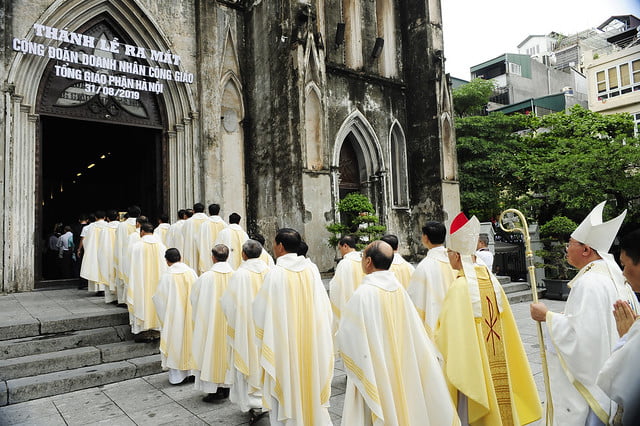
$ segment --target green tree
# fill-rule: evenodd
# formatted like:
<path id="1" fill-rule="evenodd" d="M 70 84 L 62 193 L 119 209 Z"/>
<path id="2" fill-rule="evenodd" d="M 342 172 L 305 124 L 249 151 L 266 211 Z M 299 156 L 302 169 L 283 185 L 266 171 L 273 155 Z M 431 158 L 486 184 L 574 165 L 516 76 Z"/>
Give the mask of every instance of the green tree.
<path id="1" fill-rule="evenodd" d="M 456 119 L 457 150 L 461 198 L 461 203 L 464 210 L 484 221 L 497 217 L 502 210 L 512 206 L 514 199 L 524 189 L 520 183 L 524 177 L 520 159 L 522 150 L 521 141 L 516 132 L 526 127 L 527 117 L 520 115 L 507 115 L 496 113 L 488 116 L 470 116 Z"/>
<path id="2" fill-rule="evenodd" d="M 464 85 L 452 90 L 453 106 L 455 113 L 458 117 L 463 117 L 471 115 L 480 115 L 487 104 L 491 95 L 494 92 L 495 84 L 493 80 L 486 80 L 477 78 Z"/>
<path id="3" fill-rule="evenodd" d="M 530 117 L 529 132 L 521 137 L 527 149 L 523 161 L 525 165 L 529 189 L 522 199 L 524 205 L 543 223 L 561 214 L 579 222 L 595 205 L 604 200 L 615 201 L 616 210 L 629 209 L 630 217 L 638 218 L 637 202 L 640 198 L 640 140 L 633 136 L 633 122 L 629 114 L 611 114 L 605 115 L 593 112 L 576 105 L 568 113 L 562 112 L 547 115 L 540 118 Z M 614 203 L 609 203 L 608 208 L 614 211 Z"/>
<path id="4" fill-rule="evenodd" d="M 371 202 L 365 195 L 358 193 L 350 193 L 337 203 L 337 209 L 340 213 L 340 222 L 330 224 L 325 228 L 333 234 L 328 241 L 329 247 L 336 247 L 341 237 L 347 235 L 353 235 L 357 240 L 357 246 L 358 250 L 362 249 L 371 241 L 379 239 L 386 232 L 386 227 L 378 224 L 379 218 L 373 214 L 375 211 Z"/>
<path id="5" fill-rule="evenodd" d="M 629 208 L 628 219 L 636 221 L 640 218 L 640 140 L 633 136 L 633 124 L 630 114 L 603 115 L 589 111 L 579 106 L 573 106 L 568 113 L 561 112 L 539 117 L 521 115 L 505 116 L 501 114 L 491 114 L 485 117 L 467 117 L 455 120 L 458 143 L 458 156 L 462 206 L 465 211 L 478 216 L 482 220 L 488 220 L 506 207 L 518 208 L 540 223 L 545 223 L 557 216 L 565 216 L 579 222 L 597 204 L 604 200 L 616 200 L 608 205 L 611 212 Z"/>

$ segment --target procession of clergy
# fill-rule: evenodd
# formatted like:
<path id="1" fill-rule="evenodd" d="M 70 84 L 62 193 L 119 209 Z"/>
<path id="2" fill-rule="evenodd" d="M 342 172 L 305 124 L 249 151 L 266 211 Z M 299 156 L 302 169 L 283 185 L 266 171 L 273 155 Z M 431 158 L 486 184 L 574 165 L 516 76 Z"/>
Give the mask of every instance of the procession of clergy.
<path id="1" fill-rule="evenodd" d="M 430 221 L 422 228 L 422 242 L 429 252 L 415 269 L 397 253 L 398 239 L 390 234 L 357 252 L 355 237 L 343 236 L 338 247 L 342 255 L 330 284 L 329 296 L 298 232 L 289 228 L 278 229 L 273 246 L 276 264 L 259 241 L 249 238 L 239 225 L 240 215 L 230 214 L 228 225 L 219 215 L 220 205 L 211 204 L 208 216 L 199 202 L 190 217 L 181 209 L 177 223 L 154 226 L 141 216 L 139 207 L 129 207 L 126 220 L 97 218 L 83 233 L 84 256 L 81 275 L 89 281 L 89 291 L 105 291 L 105 302 L 127 303 L 131 327 L 138 342 L 159 337 L 162 364 L 172 385 L 195 381 L 195 387 L 208 394 L 202 400 L 213 403 L 228 397 L 244 412 L 249 412 L 252 425 L 269 421 L 273 425 L 332 425 L 328 409 L 335 362 L 343 362 L 347 376 L 342 425 L 522 425 L 542 418 L 542 407 L 520 336 L 504 290 L 476 252 L 480 226 L 475 216 L 468 220 L 461 212 L 447 230 L 442 223 Z M 557 425 L 618 424 L 636 403 L 638 376 L 632 362 L 639 339 L 621 340 L 612 310 L 615 302 L 622 315 L 635 319 L 639 306 L 620 269 L 608 252 L 626 212 L 611 221 L 602 222 L 603 203 L 597 206 L 573 233 L 568 248 L 568 261 L 580 270 L 573 282 L 565 313 L 549 312 L 542 302 L 531 306 L 532 319 L 546 321 L 552 401 L 547 401 L 548 421 Z M 624 336 L 639 334 L 637 326 Z"/>

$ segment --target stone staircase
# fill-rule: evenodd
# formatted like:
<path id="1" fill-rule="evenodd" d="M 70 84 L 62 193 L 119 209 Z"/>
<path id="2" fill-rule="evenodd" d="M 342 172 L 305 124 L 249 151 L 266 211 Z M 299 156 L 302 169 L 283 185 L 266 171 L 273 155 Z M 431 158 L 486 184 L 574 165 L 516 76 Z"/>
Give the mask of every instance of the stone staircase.
<path id="1" fill-rule="evenodd" d="M 2 313 L 0 324 L 0 406 L 17 403 L 134 378 L 161 372 L 158 343 L 135 343 L 128 324 L 128 314 L 126 309 L 104 304 L 100 297 L 87 297 L 86 292 L 77 291 L 78 297 L 91 299 L 95 308 L 86 308 L 84 312 L 75 312 L 60 316 L 57 310 L 53 316 L 48 315 L 43 303 L 42 315 L 11 317 L 11 311 L 7 320 Z M 23 298 L 19 295 L 0 296 L 1 302 L 13 296 L 19 304 Z M 3 307 L 8 303 L 0 303 L 0 313 Z M 29 294 L 36 296 L 37 291 Z M 72 293 L 76 290 L 65 290 Z"/>
<path id="2" fill-rule="evenodd" d="M 530 302 L 534 299 L 530 288 L 528 282 L 511 282 L 509 276 L 497 276 L 498 280 L 501 284 L 508 298 L 510 304 L 525 302 Z M 542 297 L 543 289 L 538 288 L 538 297 L 541 298 Z"/>

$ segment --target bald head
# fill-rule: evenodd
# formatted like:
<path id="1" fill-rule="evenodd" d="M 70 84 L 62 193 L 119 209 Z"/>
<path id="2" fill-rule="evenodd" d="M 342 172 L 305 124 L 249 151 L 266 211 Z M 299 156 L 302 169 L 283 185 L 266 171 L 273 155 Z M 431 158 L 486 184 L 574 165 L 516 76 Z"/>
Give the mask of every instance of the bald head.
<path id="1" fill-rule="evenodd" d="M 383 241 L 379 240 L 371 243 L 363 250 L 362 257 L 362 261 L 363 271 L 367 274 L 377 271 L 381 271 L 388 270 L 393 262 L 394 252 L 390 245 Z"/>

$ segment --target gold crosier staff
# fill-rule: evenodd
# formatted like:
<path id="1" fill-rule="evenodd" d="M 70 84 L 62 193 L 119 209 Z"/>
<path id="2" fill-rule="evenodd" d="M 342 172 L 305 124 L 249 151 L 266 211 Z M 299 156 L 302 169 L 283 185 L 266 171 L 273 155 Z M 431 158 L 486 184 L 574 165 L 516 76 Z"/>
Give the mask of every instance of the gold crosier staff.
<path id="1" fill-rule="evenodd" d="M 532 292 L 533 302 L 538 303 L 537 285 L 533 255 L 530 236 L 527 222 L 525 217 L 518 209 L 507 209 L 502 212 L 499 217 L 499 225 L 502 230 L 509 233 L 518 232 L 523 234 L 526 252 L 525 253 L 530 285 Z M 538 339 L 541 355 L 542 369 L 544 377 L 546 400 L 546 420 L 545 425 L 552 426 L 553 420 L 553 407 L 550 386 L 545 344 L 543 339 L 542 324 L 536 321 Z M 506 229 L 503 225 L 504 216 L 510 213 L 516 215 L 522 225 L 522 228 L 517 227 L 511 223 L 512 229 Z"/>

